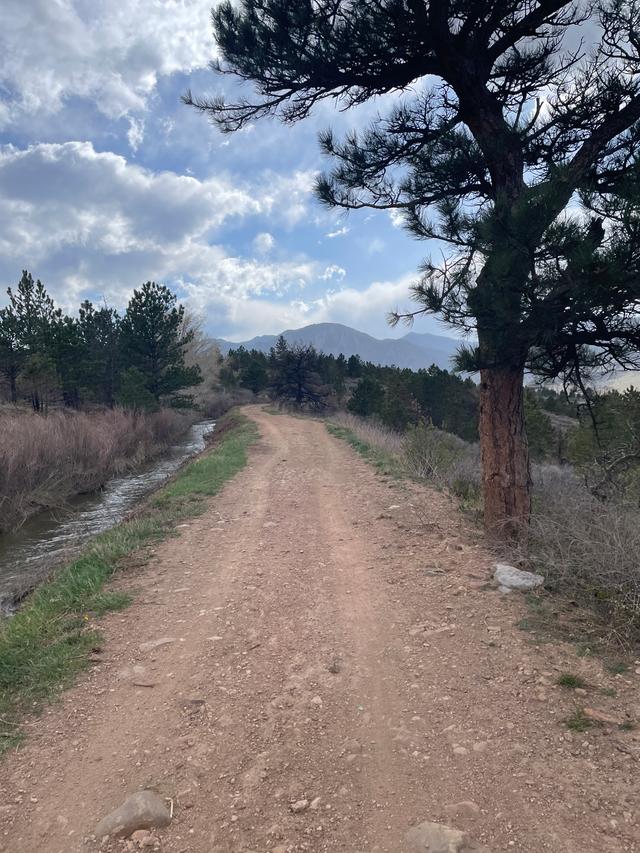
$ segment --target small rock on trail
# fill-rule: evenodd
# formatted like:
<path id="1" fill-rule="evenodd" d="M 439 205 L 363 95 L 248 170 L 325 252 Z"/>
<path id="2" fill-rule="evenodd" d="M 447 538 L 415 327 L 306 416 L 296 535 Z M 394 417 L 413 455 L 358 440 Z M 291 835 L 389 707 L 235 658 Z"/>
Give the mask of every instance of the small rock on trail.
<path id="1" fill-rule="evenodd" d="M 492 853 L 488 848 L 479 846 L 469 839 L 466 833 L 443 824 L 426 821 L 410 829 L 404 838 L 411 853 Z"/>
<path id="2" fill-rule="evenodd" d="M 153 791 L 145 790 L 136 793 L 127 798 L 123 804 L 100 821 L 94 833 L 99 840 L 105 836 L 127 837 L 138 830 L 145 830 L 169 825 L 172 818 L 161 797 Z"/>
<path id="3" fill-rule="evenodd" d="M 544 582 L 544 577 L 538 574 L 521 570 L 506 564 L 499 563 L 495 565 L 494 578 L 500 586 L 506 590 L 530 590 L 541 586 Z"/>
<path id="4" fill-rule="evenodd" d="M 177 641 L 176 639 L 171 637 L 164 637 L 153 640 L 140 644 L 139 648 L 141 652 L 145 652 L 150 651 L 162 646 L 171 644 Z"/>

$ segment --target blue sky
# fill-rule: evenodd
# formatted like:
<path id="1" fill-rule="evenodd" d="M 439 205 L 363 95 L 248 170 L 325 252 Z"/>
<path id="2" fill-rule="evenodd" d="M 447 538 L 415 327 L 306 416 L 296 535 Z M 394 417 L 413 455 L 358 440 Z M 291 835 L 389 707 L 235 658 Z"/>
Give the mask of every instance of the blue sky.
<path id="1" fill-rule="evenodd" d="M 133 288 L 150 278 L 167 283 L 190 309 L 204 316 L 208 332 L 236 340 L 320 321 L 342 322 L 379 336 L 400 336 L 406 330 L 387 327 L 386 312 L 408 304 L 407 290 L 428 247 L 411 239 L 386 212 L 361 211 L 347 214 L 322 208 L 311 193 L 314 176 L 328 165 L 318 150 L 317 132 L 330 125 L 339 131 L 366 123 L 385 103 L 368 105 L 356 114 L 339 113 L 326 103 L 309 120 L 290 128 L 273 121 L 261 122 L 239 133 L 225 136 L 179 99 L 188 87 L 198 94 L 232 93 L 236 84 L 209 71 L 206 63 L 217 55 L 209 21 L 209 0 L 5 0 L 0 42 L 0 305 L 7 286 L 16 283 L 24 267 L 43 280 L 61 306 L 72 312 L 85 297 L 122 308 Z M 419 321 L 415 330 L 445 332 L 433 318 Z"/>

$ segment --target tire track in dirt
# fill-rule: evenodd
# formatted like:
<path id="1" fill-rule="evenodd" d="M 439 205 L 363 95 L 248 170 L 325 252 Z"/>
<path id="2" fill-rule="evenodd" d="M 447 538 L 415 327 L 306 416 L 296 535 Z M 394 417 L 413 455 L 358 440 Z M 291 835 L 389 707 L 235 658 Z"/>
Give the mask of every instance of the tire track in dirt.
<path id="1" fill-rule="evenodd" d="M 512 626 L 523 614 L 522 600 L 482 589 L 492 563 L 477 531 L 464 522 L 449 499 L 433 491 L 380 477 L 344 444 L 328 435 L 322 422 L 265 413 L 256 407 L 248 410 L 263 434 L 246 467 L 211 503 L 208 513 L 180 528 L 180 537 L 160 545 L 151 563 L 137 576 L 121 577 L 120 584 L 140 591 L 129 610 L 104 619 L 105 660 L 39 719 L 31 720 L 28 744 L 0 767 L 1 853 L 76 853 L 100 847 L 87 837 L 100 818 L 134 791 L 151 785 L 175 804 L 172 825 L 157 834 L 157 848 L 167 853 L 249 853 L 307 851 L 401 851 L 405 830 L 423 819 L 457 824 L 493 850 L 621 853 L 640 849 L 636 818 L 639 741 L 636 732 L 598 731 L 572 736 L 560 724 L 574 700 L 553 687 L 554 672 L 582 668 L 589 681 L 607 686 L 600 664 L 576 660 L 575 650 L 561 645 L 537 647 Z M 613 710 L 638 707 L 638 682 L 619 677 Z M 108 842 L 103 850 L 127 850 L 127 842 Z M 149 649 L 143 646 L 164 638 L 172 641 Z"/>

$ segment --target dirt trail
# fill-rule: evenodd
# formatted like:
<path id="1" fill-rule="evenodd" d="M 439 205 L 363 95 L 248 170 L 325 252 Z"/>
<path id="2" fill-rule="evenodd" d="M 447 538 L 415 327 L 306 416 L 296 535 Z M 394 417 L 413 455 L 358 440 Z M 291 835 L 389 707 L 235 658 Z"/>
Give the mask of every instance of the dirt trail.
<path id="1" fill-rule="evenodd" d="M 609 676 L 598 661 L 578 658 L 572 646 L 531 644 L 531 636 L 513 626 L 525 614 L 522 599 L 484 588 L 492 563 L 477 531 L 466 525 L 450 500 L 436 492 L 380 477 L 318 422 L 252 410 L 263 437 L 252 450 L 249 464 L 212 503 L 207 514 L 181 527 L 179 537 L 160 546 L 146 569 L 124 581 L 139 592 L 130 609 L 104 619 L 105 660 L 31 725 L 27 745 L 0 765 L 0 851 L 7 853 L 74 853 L 98 848 L 87 838 L 99 820 L 139 788 L 151 786 L 174 801 L 174 821 L 157 835 L 163 853 L 262 853 L 266 851 L 402 851 L 406 829 L 423 820 L 443 821 L 466 831 L 493 851 L 615 853 L 640 850 L 639 781 L 640 735 L 609 726 L 571 734 L 561 723 L 580 703 L 640 718 L 638 675 Z M 582 698 L 554 685 L 562 671 L 580 673 L 590 684 Z M 310 806 L 293 814 L 291 804 L 305 798 Z M 144 644 L 163 638 L 172 640 L 149 650 Z M 128 849 L 118 841 L 105 849 Z"/>

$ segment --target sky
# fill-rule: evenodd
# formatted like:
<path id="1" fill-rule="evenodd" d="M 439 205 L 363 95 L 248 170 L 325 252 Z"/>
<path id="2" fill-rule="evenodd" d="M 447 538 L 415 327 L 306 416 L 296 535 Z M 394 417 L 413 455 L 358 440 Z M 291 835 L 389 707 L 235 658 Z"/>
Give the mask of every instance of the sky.
<path id="1" fill-rule="evenodd" d="M 380 337 L 398 337 L 407 331 L 387 326 L 387 312 L 409 306 L 408 289 L 429 248 L 410 237 L 389 212 L 326 210 L 312 192 L 314 177 L 330 165 L 318 149 L 317 132 L 331 126 L 339 133 L 367 123 L 386 108 L 384 100 L 346 114 L 325 102 L 309 119 L 290 128 L 274 120 L 260 121 L 235 134 L 223 135 L 202 116 L 180 102 L 180 95 L 190 88 L 196 94 L 233 96 L 238 84 L 209 70 L 208 63 L 218 55 L 210 24 L 210 0 L 4 0 L 0 40 L 0 306 L 6 302 L 5 289 L 17 283 L 24 268 L 43 281 L 59 305 L 72 314 L 84 298 L 123 309 L 133 289 L 149 279 L 167 284 L 190 310 L 203 317 L 208 333 L 236 341 L 317 322 L 341 322 Z M 414 331 L 447 332 L 434 318 L 418 320 Z"/>

